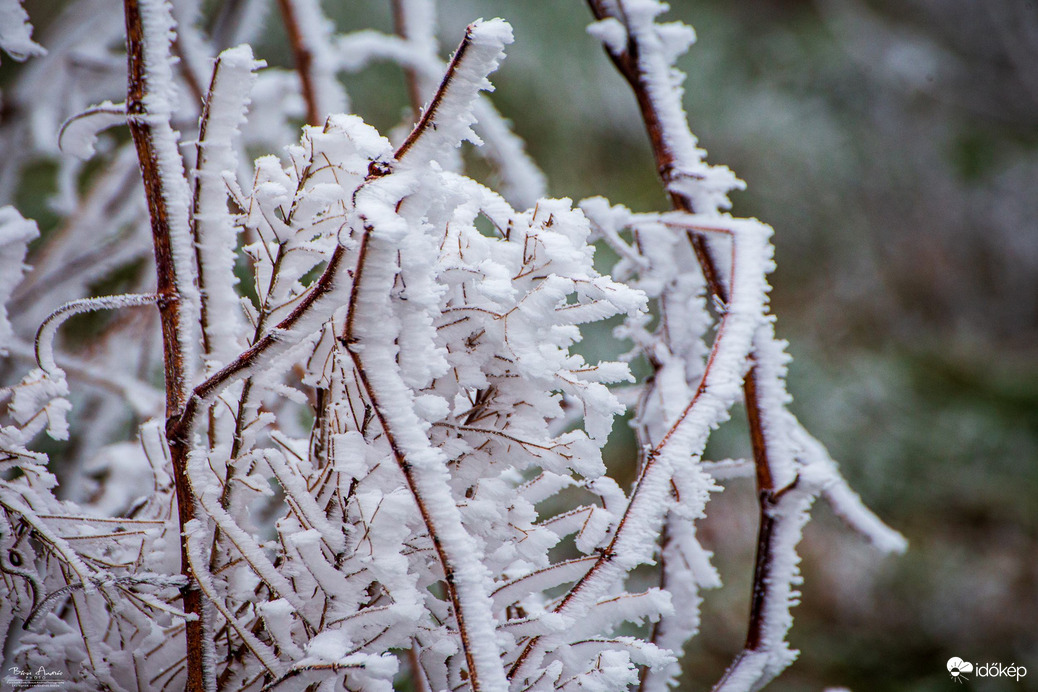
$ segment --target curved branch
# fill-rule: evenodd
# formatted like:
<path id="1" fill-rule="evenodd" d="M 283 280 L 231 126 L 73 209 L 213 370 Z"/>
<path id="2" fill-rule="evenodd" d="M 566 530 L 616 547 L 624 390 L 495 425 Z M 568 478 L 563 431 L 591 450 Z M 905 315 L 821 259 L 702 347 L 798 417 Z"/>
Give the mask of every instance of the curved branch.
<path id="1" fill-rule="evenodd" d="M 126 103 L 115 104 L 107 101 L 68 118 L 60 127 L 58 137 L 58 148 L 64 152 L 70 153 L 79 158 L 86 159 L 92 155 L 98 133 L 110 127 L 126 123 Z M 66 136 L 73 136 L 70 141 Z"/>
<path id="2" fill-rule="evenodd" d="M 160 300 L 160 296 L 156 294 L 125 294 L 121 295 L 81 299 L 68 302 L 53 311 L 43 322 L 37 331 L 34 344 L 34 353 L 38 366 L 47 373 L 53 373 L 59 369 L 54 360 L 53 343 L 57 331 L 65 321 L 76 315 L 95 311 L 116 309 L 154 304 Z"/>

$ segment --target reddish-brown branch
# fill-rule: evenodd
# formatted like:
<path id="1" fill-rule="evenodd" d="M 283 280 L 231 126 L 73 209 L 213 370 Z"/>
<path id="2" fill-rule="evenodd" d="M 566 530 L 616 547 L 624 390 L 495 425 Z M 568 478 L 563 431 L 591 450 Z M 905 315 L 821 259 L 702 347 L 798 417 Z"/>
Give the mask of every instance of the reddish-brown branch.
<path id="1" fill-rule="evenodd" d="M 775 520 L 771 513 L 775 504 L 774 493 L 767 491 L 761 491 L 759 496 L 760 508 L 760 517 L 754 574 L 752 585 L 749 622 L 744 649 L 748 651 L 758 650 L 762 640 L 764 609 L 767 593 L 767 579 L 772 551 L 772 538 L 774 534 Z"/>
<path id="2" fill-rule="evenodd" d="M 294 58 L 296 70 L 300 77 L 302 94 L 307 110 L 307 124 L 318 127 L 323 121 L 323 115 L 319 112 L 317 103 L 316 88 L 312 75 L 313 55 L 304 40 L 292 0 L 277 0 L 280 9 Z"/>
<path id="3" fill-rule="evenodd" d="M 770 538 L 773 521 L 769 513 L 775 488 L 772 476 L 767 441 L 764 431 L 762 407 L 758 396 L 757 370 L 751 366 L 744 380 L 743 389 L 756 470 L 757 488 L 760 499 L 760 532 L 754 577 L 751 609 L 746 648 L 751 651 L 759 647 L 763 613 L 761 605 L 766 597 L 771 558 Z M 616 52 L 606 45 L 606 52 L 633 90 L 651 143 L 658 173 L 669 194 L 674 209 L 691 213 L 697 212 L 690 198 L 671 189 L 677 174 L 674 164 L 675 155 L 666 144 L 664 126 L 651 96 L 644 72 L 639 67 L 638 57 L 639 47 L 636 37 L 630 35 L 624 52 Z M 688 238 L 703 272 L 710 293 L 724 304 L 728 303 L 728 290 L 721 281 L 717 263 L 703 234 L 689 231 Z M 592 12 L 598 20 L 612 17 L 601 0 L 587 0 Z"/>
<path id="4" fill-rule="evenodd" d="M 758 391 L 757 374 L 755 368 L 751 368 L 747 374 L 743 385 L 744 397 L 754 459 L 758 493 L 772 493 L 775 489 L 768 457 L 767 441 L 764 435 L 764 427 Z"/>
<path id="5" fill-rule="evenodd" d="M 444 583 L 455 617 L 469 674 L 469 681 L 473 690 L 481 690 L 479 673 L 472 656 L 472 646 L 456 584 L 454 569 L 439 537 L 429 509 L 419 489 L 413 468 L 396 442 L 392 430 L 385 417 L 384 408 L 369 382 L 363 362 L 357 352 L 351 348 L 347 347 L 365 394 L 372 403 L 373 409 L 396 461 L 403 474 L 432 540 L 434 548 L 444 573 Z M 344 336 L 344 341 L 349 344 L 351 336 Z"/>
<path id="6" fill-rule="evenodd" d="M 419 488 L 418 480 L 410 462 L 396 441 L 396 434 L 386 417 L 385 409 L 378 394 L 371 385 L 355 334 L 355 319 L 366 267 L 368 262 L 372 228 L 365 226 L 360 242 L 345 324 L 339 342 L 351 356 L 360 386 L 370 403 L 393 456 L 407 483 L 431 539 L 443 572 L 447 594 L 452 606 L 468 670 L 468 681 L 473 691 L 481 690 L 480 674 L 472 654 L 472 642 L 465 619 L 465 611 L 457 590 L 453 563 L 440 539 L 431 513 Z M 395 159 L 400 160 L 431 126 L 439 104 L 448 89 L 454 73 L 472 38 L 468 31 L 459 46 L 437 91 L 423 117 L 395 153 Z M 369 169 L 369 182 L 392 171 L 390 166 L 373 162 Z"/>
<path id="7" fill-rule="evenodd" d="M 672 437 L 695 408 L 707 389 L 707 379 L 714 367 L 715 360 L 721 346 L 726 340 L 726 327 L 731 313 L 725 313 L 717 329 L 717 335 L 706 362 L 703 375 L 695 392 L 682 412 L 657 444 L 644 454 L 642 466 L 627 506 L 607 547 L 601 550 L 598 558 L 588 571 L 569 590 L 553 610 L 557 612 L 562 611 L 615 556 L 617 545 L 625 532 L 629 518 L 648 475 L 657 472 L 658 460 Z M 526 645 L 508 672 L 509 679 L 514 678 L 533 651 L 540 637 L 534 637 Z M 734 268 L 736 260 L 734 242 L 732 248 L 732 262 Z M 713 230 L 723 232 L 722 228 Z"/>
<path id="8" fill-rule="evenodd" d="M 332 253 L 324 271 L 310 290 L 296 305 L 291 313 L 223 368 L 195 387 L 183 408 L 183 413 L 172 423 L 175 436 L 187 438 L 202 405 L 256 365 L 263 355 L 281 340 L 283 333 L 294 328 L 318 300 L 330 292 L 333 288 L 345 251 L 340 244 Z"/>
<path id="9" fill-rule="evenodd" d="M 463 59 L 471 42 L 471 30 L 468 30 L 460 43 L 449 64 L 444 77 L 436 93 L 420 119 L 406 139 L 397 150 L 395 158 L 399 160 L 405 157 L 410 148 L 414 145 L 433 124 L 438 112 L 439 105 L 447 92 L 458 66 Z"/>
<path id="10" fill-rule="evenodd" d="M 125 0 L 125 16 L 127 31 L 128 77 L 127 109 L 129 126 L 138 155 L 151 223 L 157 280 L 158 305 L 162 332 L 166 401 L 167 434 L 178 506 L 178 516 L 182 535 L 186 525 L 195 518 L 195 502 L 187 471 L 188 445 L 186 438 L 170 434 L 174 428 L 170 424 L 179 418 L 185 401 L 186 387 L 183 358 L 179 336 L 181 321 L 180 296 L 178 292 L 171 240 L 169 210 L 166 203 L 165 184 L 160 171 L 154 136 L 144 100 L 148 90 L 148 76 L 144 53 L 143 23 L 138 0 Z M 181 537 L 181 570 L 187 581 L 183 594 L 184 611 L 194 618 L 186 623 L 187 653 L 187 672 L 186 691 L 203 692 L 203 617 L 202 597 L 188 559 L 186 538 Z"/>

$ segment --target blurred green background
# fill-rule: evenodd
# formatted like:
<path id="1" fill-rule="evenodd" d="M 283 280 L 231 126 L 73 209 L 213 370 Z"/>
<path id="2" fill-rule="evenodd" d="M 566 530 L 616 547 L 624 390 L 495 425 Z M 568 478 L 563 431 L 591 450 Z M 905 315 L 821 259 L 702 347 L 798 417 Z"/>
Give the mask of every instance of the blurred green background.
<path id="1" fill-rule="evenodd" d="M 881 558 L 819 504 L 803 545 L 804 596 L 790 640 L 802 656 L 769 690 L 956 690 L 944 667 L 948 657 L 1029 667 L 1022 683 L 970 679 L 967 690 L 1038 689 L 1038 4 L 1033 0 L 767 0 L 674 0 L 668 16 L 695 25 L 700 42 L 678 63 L 687 74 L 685 103 L 693 129 L 712 162 L 728 165 L 749 185 L 733 197 L 735 214 L 760 218 L 775 227 L 778 269 L 771 278 L 779 335 L 790 341 L 793 409 L 842 464 L 843 472 L 878 514 L 908 537 L 911 550 L 901 558 Z M 632 96 L 585 28 L 591 16 L 580 0 L 441 0 L 441 49 L 446 55 L 472 18 L 502 16 L 515 26 L 516 41 L 496 78 L 495 100 L 549 177 L 551 194 L 575 198 L 601 194 L 640 211 L 667 208 Z M 742 645 L 756 532 L 756 504 L 749 481 L 737 481 L 712 501 L 701 535 L 716 557 L 726 587 L 707 594 L 703 632 L 689 647 L 682 690 L 709 689 Z M 408 108 L 403 76 L 384 64 L 344 78 L 356 111 L 387 132 Z M 368 27 L 392 30 L 388 1 L 324 2 L 342 31 Z M 711 445 L 712 458 L 750 454 L 739 415 Z M 257 52 L 273 64 L 287 64 L 283 32 L 272 18 Z M 30 0 L 26 6 L 42 28 L 60 3 Z M 621 435 L 610 451 L 617 466 L 632 456 Z"/>

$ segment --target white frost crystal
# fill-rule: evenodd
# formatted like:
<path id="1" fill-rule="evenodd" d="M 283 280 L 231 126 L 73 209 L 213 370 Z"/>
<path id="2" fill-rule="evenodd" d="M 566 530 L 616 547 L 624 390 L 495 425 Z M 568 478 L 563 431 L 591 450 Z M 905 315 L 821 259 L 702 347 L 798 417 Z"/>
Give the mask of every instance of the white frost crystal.
<path id="1" fill-rule="evenodd" d="M 154 225 L 138 191 L 136 152 L 113 137 L 95 152 L 96 133 L 126 118 L 115 89 L 88 86 L 64 132 L 63 152 L 93 159 L 98 171 L 81 194 L 82 162 L 61 158 L 63 219 L 26 271 L 26 256 L 38 229 L 11 206 L 0 207 L 0 356 L 35 361 L 0 391 L 0 565 L 7 596 L 0 601 L 0 632 L 18 638 L 12 654 L 20 667 L 57 670 L 71 689 L 184 689 L 190 665 L 207 689 L 392 689 L 403 674 L 420 690 L 664 690 L 676 683 L 682 647 L 699 629 L 700 590 L 721 584 L 695 528 L 721 481 L 754 468 L 749 462 L 701 462 L 709 436 L 742 398 L 746 371 L 754 367 L 774 487 L 763 495 L 773 530 L 758 648 L 741 656 L 720 687 L 754 690 L 778 674 L 796 655 L 786 641 L 800 580 L 796 548 L 812 501 L 821 496 L 880 549 L 903 550 L 904 541 L 863 506 L 822 446 L 789 414 L 784 343 L 775 340 L 766 276 L 773 268 L 769 226 L 723 213 L 739 182 L 729 170 L 708 165 L 686 123 L 675 60 L 696 38 L 689 26 L 656 22 L 665 7 L 654 0 L 604 0 L 590 32 L 615 56 L 638 44 L 636 65 L 674 161 L 669 191 L 687 202 L 680 212 L 647 214 L 595 198 L 578 203 L 543 196 L 544 179 L 486 97 L 513 30 L 502 19 L 472 22 L 441 83 L 432 0 L 400 1 L 401 36 L 363 32 L 337 37 L 316 0 L 291 0 L 278 6 L 300 21 L 292 40 L 302 75 L 265 66 L 246 45 L 224 49 L 236 12 L 253 24 L 263 3 L 230 3 L 212 23 L 213 42 L 197 23 L 206 4 L 193 0 L 140 0 L 146 112 L 134 133 L 150 139 L 163 217 Z M 335 73 L 377 58 L 398 62 L 430 100 L 400 148 L 356 115 L 337 112 L 349 103 Z M 639 445 L 637 482 L 623 488 L 608 474 L 602 451 L 617 419 L 630 407 Z M 19 0 L 0 0 L 0 47 L 17 58 L 40 54 Z M 76 33 L 99 0 L 75 0 L 57 36 L 73 36 L 84 65 L 111 71 L 110 40 L 94 45 Z M 460 172 L 462 142 L 482 143 L 505 196 Z M 102 309 L 115 313 L 88 349 L 77 349 L 69 317 Z M 631 352 L 616 361 L 582 356 L 585 335 L 603 338 L 608 323 Z M 171 295 L 153 295 L 152 233 L 168 239 Z M 712 312 L 690 237 L 699 238 L 715 256 L 719 297 Z M 91 293 L 118 268 L 139 285 L 113 297 Z M 43 433 L 71 441 L 54 465 L 33 446 Z M 185 629 L 201 627 L 203 647 L 185 660 Z M 65 75 L 71 59 L 44 56 L 42 73 Z M 598 240 L 618 258 L 607 273 L 595 261 Z M 176 300 L 180 323 L 165 322 L 160 340 L 154 303 L 167 319 Z M 662 559 L 664 580 L 646 584 L 642 572 Z M 305 110 L 322 124 L 292 130 Z M 124 439 L 131 412 L 139 425 L 137 437 Z"/>

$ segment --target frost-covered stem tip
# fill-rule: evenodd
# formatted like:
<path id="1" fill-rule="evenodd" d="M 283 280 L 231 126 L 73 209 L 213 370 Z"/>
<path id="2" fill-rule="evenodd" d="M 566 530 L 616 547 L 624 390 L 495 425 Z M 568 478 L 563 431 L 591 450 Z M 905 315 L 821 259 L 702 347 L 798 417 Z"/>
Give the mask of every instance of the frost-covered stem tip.
<path id="1" fill-rule="evenodd" d="M 222 176 L 236 165 L 234 146 L 245 120 L 255 69 L 263 64 L 253 60 L 251 49 L 245 45 L 223 52 L 215 61 L 208 91 L 203 102 L 198 135 L 192 200 L 191 225 L 200 298 L 199 315 L 204 358 L 209 368 L 226 363 L 238 352 L 236 337 L 243 326 L 237 311 L 234 269 L 237 234 L 232 216 L 227 210 L 227 183 Z"/>
<path id="2" fill-rule="evenodd" d="M 467 29 L 465 35 L 451 59 L 439 88 L 424 110 L 422 116 L 403 143 L 399 147 L 396 153 L 397 160 L 404 160 L 412 150 L 430 130 L 436 130 L 439 112 L 444 101 L 451 93 L 451 86 L 456 74 L 465 62 L 466 55 L 473 43 L 474 31 L 480 24 L 472 24 Z"/>
<path id="3" fill-rule="evenodd" d="M 147 42 L 168 41 L 168 36 L 154 36 L 164 23 L 153 16 L 144 17 L 145 11 L 154 15 L 167 10 L 133 0 L 125 0 L 124 7 L 127 32 L 128 80 L 127 110 L 128 122 L 137 152 L 150 216 L 157 278 L 157 290 L 163 345 L 167 426 L 178 418 L 184 405 L 187 386 L 182 338 L 183 303 L 177 274 L 172 235 L 169 185 L 185 182 L 165 180 L 159 157 L 176 152 L 175 141 L 156 142 L 152 118 L 148 106 L 150 70 L 154 68 L 146 58 Z M 186 624 L 187 652 L 187 674 L 186 689 L 190 692 L 203 692 L 203 600 L 188 560 L 186 539 L 181 537 L 181 569 L 187 583 L 183 591 L 184 611 L 193 617 Z M 177 500 L 181 530 L 195 517 L 195 502 L 187 472 L 189 443 L 182 437 L 168 436 Z M 152 29 L 146 35 L 146 26 Z"/>
<path id="4" fill-rule="evenodd" d="M 57 331 L 64 322 L 76 315 L 94 311 L 146 305 L 158 302 L 159 296 L 152 294 L 125 294 L 125 295 L 80 299 L 66 303 L 50 314 L 39 327 L 36 335 L 34 348 L 36 360 L 39 367 L 46 372 L 52 373 L 59 369 L 54 360 L 53 344 Z"/>

